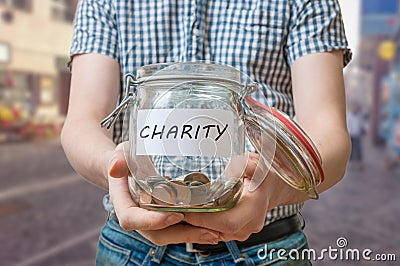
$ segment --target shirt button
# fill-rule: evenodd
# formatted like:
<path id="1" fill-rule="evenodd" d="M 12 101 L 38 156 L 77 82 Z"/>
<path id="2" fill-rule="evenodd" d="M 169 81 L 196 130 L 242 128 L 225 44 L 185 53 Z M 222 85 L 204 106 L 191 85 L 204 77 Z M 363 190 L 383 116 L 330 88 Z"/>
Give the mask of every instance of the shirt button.
<path id="1" fill-rule="evenodd" d="M 198 29 L 194 29 L 193 32 L 194 35 L 196 36 L 200 36 L 200 30 Z"/>

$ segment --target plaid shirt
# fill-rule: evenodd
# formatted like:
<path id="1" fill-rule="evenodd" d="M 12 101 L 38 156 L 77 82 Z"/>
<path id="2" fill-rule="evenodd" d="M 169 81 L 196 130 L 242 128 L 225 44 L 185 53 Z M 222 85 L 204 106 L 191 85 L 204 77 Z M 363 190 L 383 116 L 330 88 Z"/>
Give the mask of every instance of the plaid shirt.
<path id="1" fill-rule="evenodd" d="M 305 54 L 343 49 L 345 65 L 351 60 L 351 54 L 346 39 L 338 0 L 271 0 L 267 1 L 255 0 L 211 0 L 207 1 L 195 0 L 168 1 L 150 0 L 140 1 L 118 0 L 80 0 L 74 24 L 74 35 L 70 54 L 93 53 L 103 54 L 111 57 L 119 62 L 122 75 L 129 73 L 136 73 L 137 68 L 148 64 L 165 62 L 204 61 L 216 62 L 233 66 L 262 85 L 264 94 L 271 105 L 285 112 L 290 116 L 294 116 L 290 65 L 297 59 Z M 266 223 L 298 213 L 302 209 L 302 204 L 278 207 L 267 213 Z M 122 119 L 115 127 L 115 141 L 119 142 L 121 138 Z"/>

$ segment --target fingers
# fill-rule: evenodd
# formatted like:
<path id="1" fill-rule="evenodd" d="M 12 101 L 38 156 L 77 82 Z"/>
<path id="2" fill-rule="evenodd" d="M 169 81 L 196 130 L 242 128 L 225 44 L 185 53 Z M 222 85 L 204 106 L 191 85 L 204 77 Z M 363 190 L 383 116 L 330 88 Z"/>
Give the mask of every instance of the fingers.
<path id="1" fill-rule="evenodd" d="M 230 210 L 218 213 L 200 213 L 202 214 L 194 213 L 189 213 L 185 215 L 185 221 L 193 225 L 206 228 L 224 233 L 237 234 L 248 222 L 249 224 L 251 217 L 255 214 L 245 210 L 246 209 L 239 206 L 237 206 Z"/>
<path id="2" fill-rule="evenodd" d="M 258 154 L 250 153 L 249 152 L 248 158 L 247 160 L 245 169 L 244 174 L 245 177 L 251 178 L 253 177 L 255 172 L 257 169 L 258 164 L 260 156 Z"/>
<path id="3" fill-rule="evenodd" d="M 117 178 L 109 177 L 109 184 L 111 198 L 113 199 L 113 204 L 121 227 L 125 230 L 136 230 L 152 242 L 158 245 L 163 245 L 167 244 L 188 242 L 210 244 L 216 244 L 220 240 L 218 232 L 204 228 L 200 228 L 185 224 L 177 224 L 184 219 L 184 215 L 180 213 L 164 212 L 152 211 L 137 207 L 131 197 L 128 186 L 127 177 Z"/>
<path id="4" fill-rule="evenodd" d="M 128 186 L 127 177 L 117 178 L 109 177 L 109 191 L 112 202 L 121 227 L 126 230 L 155 230 L 164 228 L 173 224 L 175 224 L 183 220 L 184 215 L 180 213 L 174 213 L 151 211 L 137 207 L 132 198 Z"/>
<path id="5" fill-rule="evenodd" d="M 246 177 L 250 178 L 252 177 L 257 166 L 259 155 L 252 153 L 248 153 L 244 155 L 231 158 L 231 159 L 225 169 L 225 174 L 228 178 L 235 177 L 235 178 Z"/>
<path id="6" fill-rule="evenodd" d="M 247 230 L 252 227 L 253 227 L 253 225 L 251 221 L 250 223 L 244 226 L 245 229 L 246 227 L 246 230 L 242 230 L 234 234 L 230 233 L 220 233 L 220 237 L 223 242 L 227 242 L 232 240 L 243 241 L 247 240 L 252 233 L 256 233 L 262 230 L 262 226 L 261 228 L 257 228 L 253 230 Z"/>
<path id="7" fill-rule="evenodd" d="M 151 211 L 138 207 L 133 200 L 129 187 L 128 180 L 129 170 L 124 153 L 128 151 L 125 142 L 116 147 L 113 158 L 109 161 L 108 170 L 109 189 L 110 197 L 112 202 L 121 227 L 126 230 L 136 230 L 153 242 L 159 245 L 174 243 L 190 242 L 211 244 L 219 242 L 219 233 L 208 229 L 200 228 L 189 225 L 177 224 L 184 219 L 184 215 L 180 213 Z M 141 167 L 144 171 L 151 172 L 153 168 L 145 166 L 149 163 L 143 159 Z M 137 162 L 134 162 L 136 168 Z M 130 169 L 132 170 L 130 162 Z"/>
<path id="8" fill-rule="evenodd" d="M 238 240 L 245 240 L 250 234 L 261 230 L 264 220 L 265 213 L 260 212 L 260 206 L 253 204 L 258 197 L 256 193 L 246 194 L 245 190 L 242 196 L 244 199 L 239 201 L 236 207 L 228 211 L 217 213 L 188 213 L 184 215 L 180 213 L 151 211 L 138 207 L 132 198 L 128 183 L 129 170 L 125 158 L 123 150 L 124 143 L 116 148 L 114 156 L 110 161 L 109 166 L 109 190 L 111 199 L 121 226 L 124 230 L 137 230 L 145 237 L 157 245 L 163 245 L 171 243 L 178 243 L 187 242 L 209 244 L 215 244 L 220 240 L 228 241 L 233 239 Z M 244 162 L 245 167 L 240 176 L 252 177 L 257 171 L 259 159 L 258 155 L 250 154 Z M 246 188 L 249 184 L 250 180 L 247 178 L 244 180 Z M 180 224 L 184 220 L 191 224 Z"/>
<path id="9" fill-rule="evenodd" d="M 183 220 L 184 214 L 177 213 L 152 211 L 137 207 L 131 197 L 128 186 L 127 177 L 115 178 L 109 176 L 109 188 L 115 211 L 121 227 L 125 230 L 138 230 L 141 234 L 152 242 L 158 245 L 163 245 L 173 243 L 192 242 L 196 243 L 215 244 L 219 242 L 219 233 L 214 231 L 189 225 L 177 224 Z"/>
<path id="10" fill-rule="evenodd" d="M 166 228 L 170 226 L 178 223 L 182 221 L 185 215 L 178 213 L 166 213 L 154 211 L 150 211 L 142 208 L 136 207 L 132 207 L 134 208 L 126 209 L 123 213 L 119 213 L 116 209 L 117 218 L 118 216 L 120 226 L 126 231 L 135 230 L 157 230 Z"/>
<path id="11" fill-rule="evenodd" d="M 243 176 L 252 180 L 249 185 L 250 186 L 246 186 L 250 192 L 256 190 L 262 183 L 265 178 L 269 168 L 267 162 L 258 154 L 252 153 L 248 153 L 246 157 L 240 157 L 241 160 L 236 159 L 235 161 L 228 166 L 229 173 L 236 169 L 244 169 L 242 175 L 234 175 L 239 177 Z M 235 165 L 230 168 L 231 164 Z"/>
<path id="12" fill-rule="evenodd" d="M 225 169 L 225 176 L 229 178 L 236 178 L 241 177 L 245 175 L 246 166 L 248 159 L 248 154 L 243 155 L 231 158 Z"/>
<path id="13" fill-rule="evenodd" d="M 251 176 L 251 181 L 248 187 L 248 191 L 250 192 L 254 191 L 262 184 L 268 173 L 269 167 L 268 163 L 263 158 L 259 156 L 257 159 L 253 159 L 251 163 L 251 167 L 252 166 L 254 170 Z"/>
<path id="14" fill-rule="evenodd" d="M 186 224 L 177 224 L 161 230 L 153 231 L 154 230 L 146 231 L 137 231 L 142 235 L 149 240 L 155 244 L 161 246 L 168 244 L 175 244 L 187 242 L 191 243 L 208 244 L 216 244 L 221 240 L 219 236 L 219 232 L 202 228 L 201 228 Z"/>
<path id="15" fill-rule="evenodd" d="M 109 191 L 111 202 L 113 203 L 115 211 L 120 223 L 121 227 L 126 230 L 155 230 L 164 228 L 173 224 L 175 224 L 183 220 L 184 215 L 179 213 L 167 213 L 152 211 L 137 207 L 131 196 L 128 183 L 128 175 L 129 171 L 122 149 L 122 145 L 118 145 L 116 149 L 113 159 L 110 160 L 109 169 Z"/>
<path id="16" fill-rule="evenodd" d="M 223 234 L 229 234 L 234 235 L 240 233 L 250 235 L 251 233 L 258 232 L 263 226 L 268 203 L 262 195 L 255 195 L 263 192 L 260 190 L 256 190 L 255 192 L 243 194 L 242 197 L 235 207 L 229 210 L 216 213 L 189 213 L 185 214 L 185 221 L 193 225 L 221 232 Z"/>

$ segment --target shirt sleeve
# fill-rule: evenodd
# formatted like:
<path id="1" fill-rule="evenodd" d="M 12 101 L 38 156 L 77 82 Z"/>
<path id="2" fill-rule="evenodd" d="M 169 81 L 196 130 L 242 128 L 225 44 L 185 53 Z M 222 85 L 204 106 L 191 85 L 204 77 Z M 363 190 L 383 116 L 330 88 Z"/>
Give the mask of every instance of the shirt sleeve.
<path id="1" fill-rule="evenodd" d="M 70 58 L 77 54 L 90 53 L 95 53 L 109 56 L 118 61 L 119 61 L 118 38 L 118 33 L 115 12 L 115 10 L 111 1 L 103 0 L 80 0 L 77 9 L 74 24 L 72 43 L 70 51 Z"/>
<path id="2" fill-rule="evenodd" d="M 287 59 L 290 65 L 297 59 L 308 54 L 320 52 L 326 52 L 336 50 L 343 50 L 344 60 L 344 67 L 351 61 L 352 55 L 351 51 L 348 46 L 343 23 L 342 16 L 339 4 L 337 0 L 294 0 L 292 6 L 290 28 L 288 36 L 286 49 L 287 55 Z"/>

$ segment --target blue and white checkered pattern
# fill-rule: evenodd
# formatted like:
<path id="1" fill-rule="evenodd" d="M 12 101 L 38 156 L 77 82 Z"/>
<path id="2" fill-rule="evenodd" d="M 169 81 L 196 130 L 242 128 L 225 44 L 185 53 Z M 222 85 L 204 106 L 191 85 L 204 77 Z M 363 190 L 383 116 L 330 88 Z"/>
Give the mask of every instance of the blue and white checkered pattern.
<path id="1" fill-rule="evenodd" d="M 179 1 L 155 0 L 132 1 L 128 0 L 80 0 L 74 25 L 74 35 L 70 54 L 99 53 L 112 57 L 120 63 L 122 75 L 135 72 L 139 67 L 153 63 L 195 61 L 214 62 L 233 66 L 262 85 L 264 95 L 271 105 L 292 116 L 294 116 L 290 66 L 298 58 L 306 54 L 344 49 L 344 63 L 347 64 L 352 57 L 346 40 L 338 0 L 290 0 L 271 0 L 267 1 L 255 0 L 183 0 Z M 277 207 L 267 214 L 266 223 L 300 212 L 302 204 Z M 115 141 L 120 142 L 121 136 L 122 118 L 115 128 Z M 264 97 L 258 95 L 260 101 Z"/>

